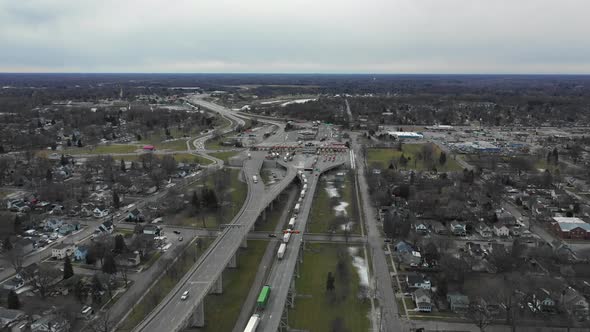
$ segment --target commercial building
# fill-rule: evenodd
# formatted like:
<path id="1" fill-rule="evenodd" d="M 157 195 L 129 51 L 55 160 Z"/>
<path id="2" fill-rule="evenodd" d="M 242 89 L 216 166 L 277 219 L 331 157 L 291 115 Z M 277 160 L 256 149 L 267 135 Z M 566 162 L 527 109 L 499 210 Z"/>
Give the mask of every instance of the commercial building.
<path id="1" fill-rule="evenodd" d="M 553 217 L 554 222 L 552 224 L 555 232 L 562 238 L 571 239 L 590 239 L 590 225 L 579 218 L 573 217 Z"/>
<path id="2" fill-rule="evenodd" d="M 415 132 L 406 132 L 392 131 L 388 131 L 387 134 L 394 137 L 398 139 L 422 139 L 424 136 L 422 134 Z"/>

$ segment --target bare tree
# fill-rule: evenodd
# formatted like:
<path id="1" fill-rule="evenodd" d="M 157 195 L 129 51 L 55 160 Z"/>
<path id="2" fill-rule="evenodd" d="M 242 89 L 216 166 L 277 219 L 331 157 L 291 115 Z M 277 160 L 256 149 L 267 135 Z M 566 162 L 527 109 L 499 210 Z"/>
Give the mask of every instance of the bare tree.
<path id="1" fill-rule="evenodd" d="M 97 332 L 110 332 L 114 325 L 110 317 L 110 313 L 107 311 L 101 311 L 92 322 L 89 327 L 92 331 Z"/>
<path id="2" fill-rule="evenodd" d="M 483 304 L 479 301 L 472 302 L 469 307 L 468 315 L 479 329 L 484 332 L 486 327 L 490 324 L 491 320 L 491 314 Z"/>

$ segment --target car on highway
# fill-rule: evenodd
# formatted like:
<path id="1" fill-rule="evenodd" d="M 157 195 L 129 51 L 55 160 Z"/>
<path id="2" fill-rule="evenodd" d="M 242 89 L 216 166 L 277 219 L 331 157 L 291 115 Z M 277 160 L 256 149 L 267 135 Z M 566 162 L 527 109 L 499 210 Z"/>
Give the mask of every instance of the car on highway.
<path id="1" fill-rule="evenodd" d="M 179 235 L 180 233 L 180 231 L 176 230 L 174 230 L 173 233 Z"/>
<path id="2" fill-rule="evenodd" d="M 184 292 L 183 293 L 181 296 L 181 300 L 186 300 L 189 296 L 189 292 L 188 290 Z"/>
<path id="3" fill-rule="evenodd" d="M 272 233 L 270 233 L 269 232 L 268 237 L 273 237 L 273 238 L 277 237 L 277 235 Z"/>
<path id="4" fill-rule="evenodd" d="M 183 237 L 181 235 L 179 238 L 178 236 L 178 241 L 183 241 Z"/>

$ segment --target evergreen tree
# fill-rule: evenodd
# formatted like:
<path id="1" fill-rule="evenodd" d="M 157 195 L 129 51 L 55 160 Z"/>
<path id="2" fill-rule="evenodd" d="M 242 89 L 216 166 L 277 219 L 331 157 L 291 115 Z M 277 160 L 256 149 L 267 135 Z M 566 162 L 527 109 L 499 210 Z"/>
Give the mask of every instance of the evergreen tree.
<path id="1" fill-rule="evenodd" d="M 442 150 L 439 157 L 439 161 L 440 165 L 444 165 L 445 164 L 447 159 L 446 157 L 446 153 L 443 151 Z"/>
<path id="2" fill-rule="evenodd" d="M 137 134 L 136 137 L 138 141 L 141 141 L 142 140 L 142 136 L 139 134 Z"/>
<path id="3" fill-rule="evenodd" d="M 65 158 L 64 154 L 62 154 L 60 159 L 60 163 L 63 167 L 64 166 L 68 164 L 68 162 L 67 158 Z"/>
<path id="4" fill-rule="evenodd" d="M 122 159 L 121 158 L 120 164 L 120 168 L 122 172 L 126 172 L 126 168 L 125 161 Z"/>
<path id="5" fill-rule="evenodd" d="M 20 301 L 18 297 L 18 296 L 14 290 L 12 290 L 8 293 L 7 300 L 7 308 L 16 310 L 20 308 Z"/>
<path id="6" fill-rule="evenodd" d="M 335 289 L 335 279 L 332 273 L 333 272 L 329 272 L 327 276 L 326 285 L 326 291 L 334 291 Z"/>
<path id="7" fill-rule="evenodd" d="M 120 206 L 120 198 L 117 192 L 115 190 L 113 193 L 113 204 L 114 208 L 118 209 Z"/>
<path id="8" fill-rule="evenodd" d="M 4 149 L 3 145 L 0 145 L 0 154 L 1 154 L 5 153 L 5 149 Z"/>
<path id="9" fill-rule="evenodd" d="M 127 249 L 123 236 L 119 234 L 115 238 L 115 249 L 114 247 L 115 252 L 120 253 L 125 252 Z"/>
<path id="10" fill-rule="evenodd" d="M 80 139 L 78 139 L 77 144 L 78 147 L 83 147 L 82 140 Z"/>
<path id="11" fill-rule="evenodd" d="M 198 209 L 200 206 L 200 201 L 196 191 L 193 191 L 191 202 L 194 208 Z"/>
<path id="12" fill-rule="evenodd" d="M 111 275 L 116 273 L 117 271 L 116 263 L 113 255 L 109 253 L 105 258 L 102 266 L 102 270 L 104 273 L 111 274 Z"/>
<path id="13" fill-rule="evenodd" d="M 67 256 L 66 256 L 64 261 L 63 274 L 63 279 L 68 279 L 74 275 L 73 267 L 70 258 Z"/>
<path id="14" fill-rule="evenodd" d="M 72 146 L 72 142 L 71 139 L 67 139 L 66 144 L 69 148 L 70 147 Z"/>
<path id="15" fill-rule="evenodd" d="M 53 174 L 52 173 L 51 169 L 47 169 L 46 176 L 46 180 L 50 182 L 51 181 L 52 181 Z"/>
<path id="16" fill-rule="evenodd" d="M 553 160 L 555 165 L 557 165 L 559 161 L 559 154 L 557 148 L 554 148 L 552 154 Z"/>
<path id="17" fill-rule="evenodd" d="M 7 235 L 4 240 L 2 244 L 3 251 L 5 252 L 11 250 L 13 247 L 9 237 Z"/>

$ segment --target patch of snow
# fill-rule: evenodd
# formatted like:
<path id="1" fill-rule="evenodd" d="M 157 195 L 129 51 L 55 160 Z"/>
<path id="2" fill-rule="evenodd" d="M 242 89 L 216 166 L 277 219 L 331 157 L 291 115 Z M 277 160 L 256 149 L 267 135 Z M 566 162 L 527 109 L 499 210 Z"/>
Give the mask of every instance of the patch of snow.
<path id="1" fill-rule="evenodd" d="M 352 264 L 356 269 L 359 276 L 359 281 L 361 286 L 369 287 L 369 280 L 368 267 L 366 262 L 363 258 L 358 255 L 359 247 L 349 247 L 348 250 L 353 259 Z"/>
<path id="2" fill-rule="evenodd" d="M 340 195 L 337 188 L 333 186 L 333 183 L 331 182 L 327 182 L 325 189 L 327 193 L 330 198 L 340 197 Z"/>
<path id="3" fill-rule="evenodd" d="M 284 107 L 291 104 L 299 104 L 317 100 L 317 98 L 312 98 L 314 99 L 299 99 L 286 102 L 281 104 L 281 105 L 279 106 Z"/>
<path id="4" fill-rule="evenodd" d="M 345 224 L 341 224 L 340 227 L 342 231 L 346 231 L 346 230 L 350 231 L 352 229 L 353 223 L 351 222 L 349 222 Z"/>
<path id="5" fill-rule="evenodd" d="M 284 102 L 284 100 L 270 100 L 272 101 L 267 101 L 261 102 L 259 103 L 265 105 L 279 103 Z"/>
<path id="6" fill-rule="evenodd" d="M 340 202 L 339 205 L 338 205 L 334 207 L 335 215 L 338 216 L 347 216 L 347 213 L 346 208 L 347 208 L 349 204 L 346 202 Z"/>
<path id="7" fill-rule="evenodd" d="M 245 105 L 241 108 L 240 109 L 241 111 L 248 110 L 252 109 L 251 108 L 250 105 Z"/>

